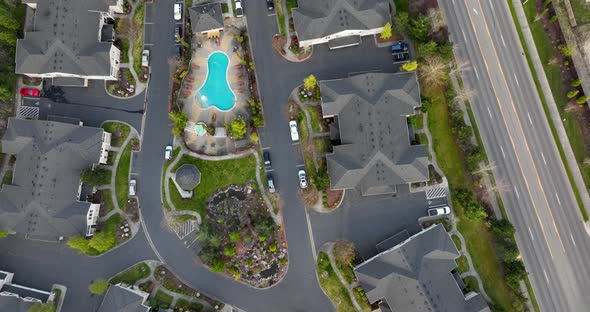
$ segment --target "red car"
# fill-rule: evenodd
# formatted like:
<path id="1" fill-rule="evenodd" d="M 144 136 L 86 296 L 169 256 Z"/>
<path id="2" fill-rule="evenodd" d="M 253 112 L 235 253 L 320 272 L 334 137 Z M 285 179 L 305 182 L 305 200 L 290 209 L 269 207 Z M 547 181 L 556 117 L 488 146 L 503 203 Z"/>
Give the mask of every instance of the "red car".
<path id="1" fill-rule="evenodd" d="M 40 94 L 39 90 L 35 89 L 27 88 L 23 88 L 20 90 L 20 94 L 23 96 L 35 97 L 39 97 L 40 95 Z"/>

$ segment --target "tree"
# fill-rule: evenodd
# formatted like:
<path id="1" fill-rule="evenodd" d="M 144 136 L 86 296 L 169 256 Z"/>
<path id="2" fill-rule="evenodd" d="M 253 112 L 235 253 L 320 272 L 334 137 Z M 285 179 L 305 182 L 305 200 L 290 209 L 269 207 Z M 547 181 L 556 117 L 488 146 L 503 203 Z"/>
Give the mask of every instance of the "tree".
<path id="1" fill-rule="evenodd" d="M 348 265 L 352 264 L 356 257 L 356 250 L 353 242 L 347 241 L 337 241 L 333 246 L 333 254 L 336 260 L 340 262 Z"/>
<path id="2" fill-rule="evenodd" d="M 413 17 L 409 20 L 408 35 L 413 39 L 418 42 L 425 42 L 428 40 L 428 36 L 430 32 L 431 27 L 430 26 L 430 22 L 427 16 L 421 15 Z"/>
<path id="3" fill-rule="evenodd" d="M 578 79 L 573 79 L 575 80 L 572 80 L 570 85 L 572 86 L 570 87 L 576 87 L 580 86 L 583 81 L 584 80 Z"/>
<path id="4" fill-rule="evenodd" d="M 10 31 L 2 30 L 0 30 L 0 41 L 1 41 L 7 44 L 12 47 L 16 47 L 17 37 L 15 33 Z"/>
<path id="5" fill-rule="evenodd" d="M 574 51 L 574 48 L 572 47 L 567 46 L 563 44 L 559 44 L 561 45 L 558 45 L 558 49 L 561 51 L 562 55 L 566 56 L 570 56 L 573 55 Z"/>
<path id="6" fill-rule="evenodd" d="M 314 175 L 312 181 L 318 190 L 325 190 L 329 188 L 330 186 L 330 179 L 328 174 L 327 169 L 324 165 L 323 167 L 319 168 L 315 174 Z"/>
<path id="7" fill-rule="evenodd" d="M 56 308 L 56 307 L 54 303 L 55 302 L 49 301 L 45 303 L 35 303 L 26 311 L 29 312 L 55 312 Z"/>
<path id="8" fill-rule="evenodd" d="M 174 111 L 169 113 L 169 117 L 173 122 L 174 127 L 172 131 L 175 136 L 181 136 L 185 128 L 188 123 L 188 118 L 185 112 L 174 112 Z"/>
<path id="9" fill-rule="evenodd" d="M 110 249 L 115 246 L 116 242 L 116 240 L 114 236 L 107 232 L 98 232 L 91 238 L 88 244 L 90 248 L 92 248 L 98 252 L 98 253 L 102 253 Z"/>
<path id="10" fill-rule="evenodd" d="M 430 57 L 436 54 L 437 52 L 437 43 L 433 41 L 429 41 L 425 43 L 417 43 L 416 46 L 416 58 L 419 59 L 425 59 Z"/>
<path id="11" fill-rule="evenodd" d="M 463 86 L 465 87 L 459 89 L 455 97 L 454 98 L 454 102 L 457 103 L 468 101 L 473 97 L 476 95 L 476 91 L 466 86 Z"/>
<path id="12" fill-rule="evenodd" d="M 418 67 L 418 63 L 415 61 L 412 61 L 405 63 L 401 66 L 401 70 L 403 71 L 410 72 L 415 71 Z"/>
<path id="13" fill-rule="evenodd" d="M 310 91 L 316 88 L 317 84 L 317 80 L 315 76 L 312 74 L 311 74 L 306 78 L 304 80 L 304 88 L 309 91 Z"/>
<path id="14" fill-rule="evenodd" d="M 4 230 L 0 231 L 0 239 L 3 238 L 7 237 L 8 235 L 8 231 Z"/>
<path id="15" fill-rule="evenodd" d="M 577 99 L 576 98 L 576 103 L 581 105 L 587 102 L 590 98 L 589 96 L 582 96 Z"/>
<path id="16" fill-rule="evenodd" d="M 491 228 L 493 233 L 499 238 L 513 238 L 515 231 L 514 226 L 506 219 L 501 219 L 499 220 L 495 219 L 491 221 Z"/>
<path id="17" fill-rule="evenodd" d="M 380 37 L 380 38 L 385 40 L 391 38 L 392 34 L 392 30 L 391 23 L 388 22 L 383 26 L 382 31 Z"/>
<path id="18" fill-rule="evenodd" d="M 567 92 L 567 97 L 571 99 L 572 98 L 576 97 L 580 91 L 578 90 L 571 90 Z"/>
<path id="19" fill-rule="evenodd" d="M 239 241 L 240 240 L 240 236 L 241 236 L 239 231 L 234 231 L 229 234 L 230 241 L 235 242 Z"/>
<path id="20" fill-rule="evenodd" d="M 98 168 L 90 168 L 85 170 L 81 174 L 81 179 L 84 184 L 91 186 L 97 186 L 106 184 L 110 184 L 111 171 L 109 170 Z"/>
<path id="21" fill-rule="evenodd" d="M 232 245 L 228 245 L 228 246 L 224 248 L 224 255 L 230 257 L 236 256 L 235 255 L 235 248 L 233 244 Z"/>
<path id="22" fill-rule="evenodd" d="M 88 286 L 89 290 L 92 294 L 100 295 L 104 293 L 107 289 L 109 287 L 109 283 L 104 279 L 100 278 L 96 280 L 93 283 Z"/>
<path id="23" fill-rule="evenodd" d="M 441 8 L 430 8 L 428 11 L 428 15 L 430 26 L 430 31 L 431 33 L 435 33 L 442 29 L 446 24 L 445 23 Z"/>
<path id="24" fill-rule="evenodd" d="M 473 220 L 479 220 L 483 219 L 487 217 L 487 214 L 482 205 L 475 201 L 472 201 L 474 202 L 470 202 L 467 206 L 464 206 L 464 213 L 467 218 Z"/>
<path id="25" fill-rule="evenodd" d="M 443 62 L 441 58 L 437 56 L 427 58 L 424 63 L 422 63 L 420 67 L 419 74 L 425 84 L 431 86 L 435 87 L 439 87 L 443 85 L 445 81 L 447 74 L 448 66 Z"/>
<path id="26" fill-rule="evenodd" d="M 407 33 L 409 28 L 410 20 L 409 16 L 407 12 L 398 12 L 398 13 L 393 19 L 393 23 L 396 28 L 397 29 L 403 33 Z"/>
<path id="27" fill-rule="evenodd" d="M 257 145 L 258 145 L 259 141 L 259 137 L 257 133 L 256 134 L 255 132 L 250 135 L 250 140 L 252 144 Z"/>
<path id="28" fill-rule="evenodd" d="M 233 120 L 230 127 L 231 127 L 231 132 L 234 138 L 237 139 L 243 139 L 246 133 L 246 124 L 244 120 L 245 119 L 239 118 L 234 120 Z"/>
<path id="29" fill-rule="evenodd" d="M 212 259 L 211 270 L 214 272 L 221 272 L 225 271 L 225 265 L 223 261 L 220 257 L 216 257 Z"/>
<path id="30" fill-rule="evenodd" d="M 13 12 L 8 12 L 5 8 L 1 8 L 3 9 L 0 9 L 0 26 L 7 29 L 12 31 L 15 32 L 21 29 L 21 23 L 17 20 L 16 16 L 18 16 Z"/>
<path id="31" fill-rule="evenodd" d="M 506 276 L 506 281 L 513 289 L 517 289 L 518 286 L 521 280 L 527 276 L 527 273 L 523 263 L 518 260 L 513 260 L 515 261 L 508 262 L 504 264 L 504 268 Z"/>

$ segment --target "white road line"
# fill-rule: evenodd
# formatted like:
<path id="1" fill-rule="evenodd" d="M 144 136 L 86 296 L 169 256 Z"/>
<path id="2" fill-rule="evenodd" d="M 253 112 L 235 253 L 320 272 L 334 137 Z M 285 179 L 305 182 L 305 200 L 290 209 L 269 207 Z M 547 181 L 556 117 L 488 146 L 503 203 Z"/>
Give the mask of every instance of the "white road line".
<path id="1" fill-rule="evenodd" d="M 503 34 L 500 34 L 501 40 L 504 47 L 506 47 L 506 44 L 504 39 L 502 35 Z"/>
<path id="2" fill-rule="evenodd" d="M 144 46 L 152 46 L 156 44 L 150 43 L 144 43 Z"/>
<path id="3" fill-rule="evenodd" d="M 144 25 L 152 25 L 155 23 L 153 22 L 145 22 Z"/>
<path id="4" fill-rule="evenodd" d="M 461 29 L 461 31 L 463 35 L 464 40 L 466 41 L 467 39 L 465 33 L 463 29 Z"/>
<path id="5" fill-rule="evenodd" d="M 272 172 L 275 170 L 271 168 L 267 170 L 265 171 L 267 172 Z"/>
<path id="6" fill-rule="evenodd" d="M 527 111 L 527 114 L 529 121 L 530 124 L 533 125 L 533 123 L 530 115 Z"/>
<path id="7" fill-rule="evenodd" d="M 518 188 L 514 187 L 515 195 L 516 193 L 517 198 L 519 198 L 519 194 L 517 189 Z"/>
<path id="8" fill-rule="evenodd" d="M 452 0 L 453 6 L 455 4 L 455 0 Z"/>
<path id="9" fill-rule="evenodd" d="M 575 247 L 576 245 L 576 243 L 573 237 L 573 234 L 570 233 L 570 236 L 572 241 L 574 245 Z"/>
<path id="10" fill-rule="evenodd" d="M 534 242 L 534 236 L 533 235 L 530 227 L 528 227 L 528 230 L 531 238 Z"/>
<path id="11" fill-rule="evenodd" d="M 475 68 L 477 67 L 473 67 L 476 77 L 478 80 L 480 79 L 478 73 L 477 69 Z"/>
<path id="12" fill-rule="evenodd" d="M 503 158 L 505 158 L 505 154 L 503 149 L 500 145 L 501 152 L 503 156 Z"/>
<path id="13" fill-rule="evenodd" d="M 298 145 L 302 142 L 295 142 L 291 144 L 294 145 L 292 146 Z"/>
<path id="14" fill-rule="evenodd" d="M 268 150 L 272 148 L 270 147 L 265 147 L 261 148 L 261 150 Z"/>
<path id="15" fill-rule="evenodd" d="M 549 284 L 549 282 L 548 276 L 545 270 L 544 268 L 543 271 L 543 272 L 545 276 L 545 278 Z"/>
<path id="16" fill-rule="evenodd" d="M 559 197 L 557 193 L 555 195 L 559 205 L 561 206 L 560 198 Z"/>
<path id="17" fill-rule="evenodd" d="M 297 168 L 302 167 L 306 166 L 304 165 L 306 164 L 298 164 L 300 165 L 296 165 Z"/>
<path id="18" fill-rule="evenodd" d="M 478 11 L 474 8 L 473 9 L 474 13 L 477 15 L 479 15 Z"/>
<path id="19" fill-rule="evenodd" d="M 541 156 L 543 161 L 545 165 L 547 165 L 546 160 L 543 153 L 541 153 Z"/>
<path id="20" fill-rule="evenodd" d="M 514 77 L 517 85 L 519 86 L 519 82 L 517 78 L 516 74 L 514 74 Z"/>
<path id="21" fill-rule="evenodd" d="M 490 118 L 493 118 L 492 115 L 491 111 L 488 105 L 487 108 Z"/>

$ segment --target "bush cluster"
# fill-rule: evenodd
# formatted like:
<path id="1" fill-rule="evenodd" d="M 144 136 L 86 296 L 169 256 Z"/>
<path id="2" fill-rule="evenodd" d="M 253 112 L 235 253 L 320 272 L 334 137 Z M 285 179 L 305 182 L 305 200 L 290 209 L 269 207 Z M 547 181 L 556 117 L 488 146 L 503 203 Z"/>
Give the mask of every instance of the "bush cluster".
<path id="1" fill-rule="evenodd" d="M 485 155 L 482 149 L 479 145 L 473 143 L 472 139 L 473 135 L 473 129 L 465 123 L 463 111 L 457 107 L 452 106 L 450 111 L 451 125 L 454 136 L 455 136 L 460 147 L 463 151 L 465 155 L 466 165 L 469 171 L 476 171 L 479 167 L 480 162 L 485 161 Z"/>
<path id="2" fill-rule="evenodd" d="M 497 247 L 498 256 L 501 260 L 507 282 L 514 292 L 520 293 L 520 288 L 519 281 L 526 278 L 527 274 L 523 262 L 517 259 L 519 252 L 514 236 L 515 231 L 513 226 L 506 218 L 501 220 L 491 220 L 491 228 Z"/>
<path id="3" fill-rule="evenodd" d="M 258 128 L 263 126 L 264 124 L 264 120 L 262 110 L 262 106 L 261 102 L 258 102 L 251 98 L 247 100 L 250 105 L 250 110 L 252 115 L 251 118 L 251 126 L 255 128 Z"/>

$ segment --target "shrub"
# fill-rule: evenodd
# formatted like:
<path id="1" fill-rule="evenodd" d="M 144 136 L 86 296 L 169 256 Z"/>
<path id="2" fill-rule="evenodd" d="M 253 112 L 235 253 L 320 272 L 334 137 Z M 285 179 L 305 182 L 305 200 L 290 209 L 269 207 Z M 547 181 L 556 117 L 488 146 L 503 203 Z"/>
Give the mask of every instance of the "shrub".
<path id="1" fill-rule="evenodd" d="M 409 72 L 417 70 L 418 66 L 418 63 L 415 61 L 412 61 L 405 63 L 401 66 L 401 70 L 407 72 Z"/>
<path id="2" fill-rule="evenodd" d="M 232 242 L 236 242 L 240 240 L 240 232 L 238 231 L 234 231 L 229 234 L 229 237 Z"/>
<path id="3" fill-rule="evenodd" d="M 388 22 L 383 26 L 382 31 L 380 37 L 382 39 L 387 39 L 391 38 L 392 34 L 392 30 L 391 23 Z"/>
<path id="4" fill-rule="evenodd" d="M 90 168 L 83 171 L 80 176 L 83 183 L 89 186 L 97 186 L 106 184 L 110 184 L 111 172 L 112 171 L 108 170 L 99 168 Z"/>
<path id="5" fill-rule="evenodd" d="M 572 98 L 573 98 L 579 94 L 579 90 L 569 90 L 571 91 L 567 92 L 567 97 L 571 99 Z"/>
<path id="6" fill-rule="evenodd" d="M 221 272 L 225 271 L 225 267 L 224 263 L 222 259 L 218 257 L 216 257 L 212 259 L 211 270 L 214 272 Z"/>
<path id="7" fill-rule="evenodd" d="M 3 238 L 7 237 L 8 235 L 8 231 L 4 230 L 0 231 L 0 239 Z"/>
<path id="8" fill-rule="evenodd" d="M 224 248 L 224 255 L 228 256 L 229 257 L 233 257 L 235 254 L 235 249 L 234 245 L 228 245 L 228 246 Z"/>
<path id="9" fill-rule="evenodd" d="M 356 257 L 356 252 L 355 247 L 353 243 L 349 241 L 339 241 L 334 244 L 333 249 L 333 254 L 336 260 L 343 263 L 348 264 L 352 264 Z"/>
<path id="10" fill-rule="evenodd" d="M 172 131 L 175 136 L 181 136 L 188 122 L 188 118 L 185 112 L 170 112 L 169 114 L 169 118 L 173 121 L 174 127 Z"/>
<path id="11" fill-rule="evenodd" d="M 102 294 L 106 291 L 109 286 L 109 283 L 104 279 L 100 278 L 96 280 L 93 283 L 88 286 L 90 292 L 93 294 L 101 295 Z"/>
<path id="12" fill-rule="evenodd" d="M 324 165 L 317 170 L 312 179 L 313 184 L 315 185 L 318 190 L 327 190 L 330 186 L 330 179 L 328 174 L 327 169 Z"/>
<path id="13" fill-rule="evenodd" d="M 557 21 L 558 19 L 559 18 L 555 15 L 553 16 L 552 16 L 547 20 L 551 23 L 553 23 Z"/>
<path id="14" fill-rule="evenodd" d="M 576 87 L 580 86 L 583 81 L 584 80 L 578 79 L 573 79 L 575 80 L 572 80 L 570 85 L 572 86 L 570 87 Z"/>
<path id="15" fill-rule="evenodd" d="M 239 118 L 234 120 L 233 120 L 230 127 L 231 127 L 231 132 L 234 138 L 237 139 L 243 139 L 246 133 L 246 124 L 244 120 L 245 119 Z"/>
<path id="16" fill-rule="evenodd" d="M 304 80 L 304 88 L 307 90 L 312 90 L 316 88 L 317 84 L 317 80 L 315 76 L 311 74 L 306 78 Z"/>
<path id="17" fill-rule="evenodd" d="M 250 142 L 255 145 L 258 145 L 259 141 L 259 137 L 257 133 L 252 133 L 250 136 Z"/>
<path id="18" fill-rule="evenodd" d="M 570 56 L 574 53 L 574 49 L 563 44 L 560 44 L 558 47 L 558 48 L 564 56 Z"/>
<path id="19" fill-rule="evenodd" d="M 582 96 L 577 99 L 576 98 L 576 103 L 581 105 L 587 102 L 590 98 L 589 96 Z"/>

